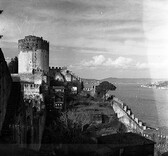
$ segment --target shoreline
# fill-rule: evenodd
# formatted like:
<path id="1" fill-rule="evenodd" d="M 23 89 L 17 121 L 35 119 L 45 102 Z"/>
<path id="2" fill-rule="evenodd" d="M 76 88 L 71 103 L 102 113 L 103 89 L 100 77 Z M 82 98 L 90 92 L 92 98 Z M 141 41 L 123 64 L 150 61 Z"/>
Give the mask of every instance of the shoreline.
<path id="1" fill-rule="evenodd" d="M 157 89 L 160 90 L 168 90 L 168 87 L 160 87 L 152 86 L 140 85 L 142 88 Z"/>

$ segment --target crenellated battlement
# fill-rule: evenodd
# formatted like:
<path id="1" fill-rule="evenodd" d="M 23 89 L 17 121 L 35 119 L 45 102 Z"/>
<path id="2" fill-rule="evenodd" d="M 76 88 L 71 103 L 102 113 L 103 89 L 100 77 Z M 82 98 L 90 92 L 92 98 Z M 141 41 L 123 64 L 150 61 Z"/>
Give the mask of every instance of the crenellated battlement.
<path id="1" fill-rule="evenodd" d="M 48 42 L 41 37 L 42 38 L 30 35 L 29 36 L 25 36 L 25 38 L 18 41 L 18 47 L 19 51 L 27 51 L 40 49 L 44 50 L 49 51 L 49 42 Z"/>
<path id="2" fill-rule="evenodd" d="M 49 67 L 49 70 L 54 70 L 52 71 L 56 70 L 55 71 L 65 70 L 64 67 Z"/>
<path id="3" fill-rule="evenodd" d="M 44 101 L 43 96 L 43 94 L 41 92 L 41 87 L 43 87 L 39 84 L 29 83 L 23 83 L 22 86 L 23 90 L 22 91 L 25 99 L 38 99 L 36 100 L 41 99 L 41 101 Z"/>
<path id="4" fill-rule="evenodd" d="M 44 70 L 37 68 L 39 69 L 33 69 L 33 74 L 42 73 L 40 74 L 44 73 Z"/>
<path id="5" fill-rule="evenodd" d="M 76 75 L 76 74 L 71 71 L 66 68 L 68 67 L 49 67 L 50 75 L 55 76 L 55 73 L 59 72 L 57 73 L 61 72 L 60 73 L 64 76 L 66 81 L 77 81 L 81 82 L 83 80 L 81 78 Z"/>
<path id="6" fill-rule="evenodd" d="M 62 70 L 67 71 L 67 67 L 49 67 L 50 72 L 51 70 L 54 71 L 64 71 Z"/>
<path id="7" fill-rule="evenodd" d="M 147 126 L 144 124 L 146 123 L 144 123 L 136 117 L 135 116 L 130 108 L 124 103 L 120 100 L 118 98 L 114 97 L 113 100 L 113 108 L 117 114 L 118 114 L 120 118 L 124 116 L 125 116 L 125 120 L 127 120 L 128 119 L 131 125 L 132 122 L 134 126 L 133 128 L 132 126 L 133 130 L 136 126 L 138 129 L 138 126 L 140 130 L 141 128 L 141 132 L 142 131 L 147 129 Z"/>
<path id="8" fill-rule="evenodd" d="M 26 82 L 23 86 L 25 87 L 23 88 L 33 88 L 31 89 L 35 88 L 39 89 L 41 85 L 39 84 L 35 84 L 31 83 L 33 84 L 27 83 Z"/>

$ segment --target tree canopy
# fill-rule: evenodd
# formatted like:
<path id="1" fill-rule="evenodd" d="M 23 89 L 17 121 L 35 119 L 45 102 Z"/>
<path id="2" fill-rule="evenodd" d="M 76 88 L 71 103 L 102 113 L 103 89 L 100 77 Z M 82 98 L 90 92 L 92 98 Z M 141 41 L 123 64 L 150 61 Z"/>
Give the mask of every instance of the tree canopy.
<path id="1" fill-rule="evenodd" d="M 18 58 L 16 57 L 14 58 L 12 58 L 10 64 L 9 62 L 8 66 L 10 73 L 18 73 Z"/>
<path id="2" fill-rule="evenodd" d="M 101 97 L 105 95 L 109 90 L 115 90 L 116 88 L 117 87 L 107 81 L 104 81 L 102 82 L 96 87 L 96 91 L 97 95 Z"/>

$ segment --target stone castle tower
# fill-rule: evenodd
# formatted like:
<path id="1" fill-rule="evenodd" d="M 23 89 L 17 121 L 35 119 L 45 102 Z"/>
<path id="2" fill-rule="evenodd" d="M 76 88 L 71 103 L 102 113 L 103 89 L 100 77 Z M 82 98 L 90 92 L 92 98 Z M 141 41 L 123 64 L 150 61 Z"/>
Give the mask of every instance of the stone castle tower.
<path id="1" fill-rule="evenodd" d="M 18 45 L 19 55 L 18 54 L 19 81 L 21 85 L 21 90 L 23 97 L 23 101 L 22 105 L 25 106 L 16 117 L 16 124 L 19 123 L 20 129 L 16 130 L 16 133 L 14 133 L 14 137 L 17 143 L 23 145 L 23 147 L 27 147 L 35 150 L 39 150 L 41 145 L 42 138 L 45 125 L 47 100 L 49 84 L 48 73 L 49 75 L 49 42 L 48 42 L 42 38 L 30 35 L 18 41 Z"/>
<path id="2" fill-rule="evenodd" d="M 19 53 L 18 57 L 19 63 L 19 74 L 33 74 L 34 69 L 35 70 L 39 70 L 45 72 L 43 73 L 48 73 L 49 71 L 49 42 L 48 42 L 41 37 L 42 38 L 38 37 L 29 35 L 30 36 L 26 36 L 25 38 L 18 41 L 18 47 Z"/>

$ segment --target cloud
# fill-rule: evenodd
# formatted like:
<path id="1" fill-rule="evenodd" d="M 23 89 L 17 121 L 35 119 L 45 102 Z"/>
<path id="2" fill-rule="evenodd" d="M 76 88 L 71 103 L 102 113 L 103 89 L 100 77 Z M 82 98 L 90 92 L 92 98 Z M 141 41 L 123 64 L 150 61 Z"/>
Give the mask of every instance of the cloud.
<path id="1" fill-rule="evenodd" d="M 144 40 L 142 24 L 142 3 L 137 2 L 130 0 L 126 1 L 120 0 L 110 0 L 112 1 L 104 0 L 99 1 L 97 0 L 55 0 L 17 0 L 13 1 L 9 0 L 0 0 L 0 4 L 4 10 L 3 14 L 0 18 L 0 22 L 4 25 L 0 29 L 0 33 L 4 35 L 1 45 L 4 49 L 4 53 L 10 57 L 17 55 L 17 43 L 19 39 L 24 38 L 24 36 L 31 35 L 42 37 L 50 42 L 50 65 L 55 66 L 64 64 L 68 65 L 78 63 L 77 67 L 81 69 L 84 65 L 78 64 L 82 59 L 86 59 L 86 62 L 81 62 L 90 68 L 94 69 L 104 63 L 102 66 L 106 66 L 108 58 L 102 57 L 98 55 L 104 54 L 116 56 L 143 55 L 143 54 L 138 52 L 141 51 L 145 52 L 143 45 L 138 45 Z M 125 41 L 132 41 L 135 40 L 134 47 Z M 97 55 L 99 56 L 88 60 L 89 56 Z M 110 65 L 110 67 L 119 67 L 119 65 Z M 129 10 L 124 9 L 129 6 Z M 134 7 L 136 7 L 136 12 L 134 12 Z M 59 49 L 58 47 L 62 47 L 64 49 Z M 111 62 L 116 60 L 111 59 Z"/>
<path id="2" fill-rule="evenodd" d="M 141 7 L 142 3 L 133 2 L 129 0 L 129 2 L 123 2 L 123 0 L 111 0 L 113 1 L 102 0 L 100 3 L 96 0 L 89 1 L 89 0 L 84 1 L 80 0 L 32 0 L 25 1 L 21 0 L 17 0 L 13 1 L 9 0 L 2 0 L 1 4 L 5 11 L 4 13 L 6 19 L 10 19 L 6 22 L 9 27 L 5 27 L 6 31 L 5 30 L 4 36 L 9 36 L 8 39 L 10 38 L 9 34 L 12 34 L 17 39 L 21 36 L 29 35 L 27 33 L 34 33 L 43 35 L 50 39 L 53 43 L 57 44 L 61 44 L 66 43 L 66 39 L 70 40 L 75 42 L 75 39 L 85 38 L 87 43 L 87 41 L 90 36 L 93 37 L 93 40 L 98 40 L 102 37 L 108 40 L 118 38 L 122 40 L 135 39 L 136 34 L 132 36 L 127 35 L 122 38 L 121 34 L 128 32 L 127 29 L 133 34 L 139 32 L 141 35 L 141 27 L 138 25 L 142 23 L 141 15 L 142 13 Z M 121 28 L 120 32 L 115 32 L 116 28 Z M 79 46 L 80 46 L 85 44 L 85 40 L 82 41 Z M 130 7 L 129 11 L 125 10 L 128 5 Z M 139 10 L 134 13 L 134 7 Z M 8 22 L 11 21 L 12 25 Z M 119 36 L 116 35 L 119 33 Z M 122 30 L 122 26 L 124 27 Z"/>
<path id="3" fill-rule="evenodd" d="M 137 62 L 139 63 L 136 63 L 136 68 L 139 69 L 148 69 L 155 70 L 153 69 L 157 70 L 160 69 L 158 70 L 162 69 L 163 70 L 167 69 L 168 64 L 167 60 L 162 60 L 162 62 L 155 62 L 141 63 Z"/>
<path id="4" fill-rule="evenodd" d="M 80 69 L 82 67 L 86 68 L 84 67 L 95 68 L 102 67 L 123 69 L 134 68 L 136 67 L 136 62 L 131 58 L 123 57 L 119 57 L 114 59 L 110 58 L 106 58 L 102 55 L 96 55 L 98 56 L 93 56 L 91 60 L 85 60 L 81 61 L 79 65 L 76 65 L 79 67 L 80 65 Z"/>
<path id="5" fill-rule="evenodd" d="M 165 60 L 161 62 L 156 61 L 156 62 L 149 61 L 147 62 L 140 62 L 134 59 L 127 57 L 123 57 L 121 56 L 116 58 L 106 57 L 102 55 L 95 55 L 97 56 L 93 56 L 91 60 L 82 60 L 80 63 L 70 67 L 76 67 L 81 69 L 84 68 L 89 68 L 93 69 L 100 68 L 104 67 L 109 69 L 113 68 L 114 69 L 123 69 L 140 70 L 154 70 L 163 69 L 167 68 L 168 64 L 167 60 Z"/>
<path id="6" fill-rule="evenodd" d="M 106 66 L 118 68 L 123 68 L 124 69 L 128 68 L 132 66 L 133 60 L 131 58 L 119 57 L 115 59 L 114 60 L 110 58 L 107 59 L 106 62 L 105 61 L 103 65 Z"/>
<path id="7" fill-rule="evenodd" d="M 137 68 L 140 69 L 145 69 L 149 68 L 149 65 L 146 63 L 139 63 L 139 61 L 136 65 Z"/>
<path id="8" fill-rule="evenodd" d="M 93 60 L 87 61 L 83 60 L 81 63 L 81 65 L 89 67 L 99 66 L 102 65 L 105 60 L 105 57 L 102 55 L 97 55 L 99 56 L 95 56 L 91 59 Z"/>

